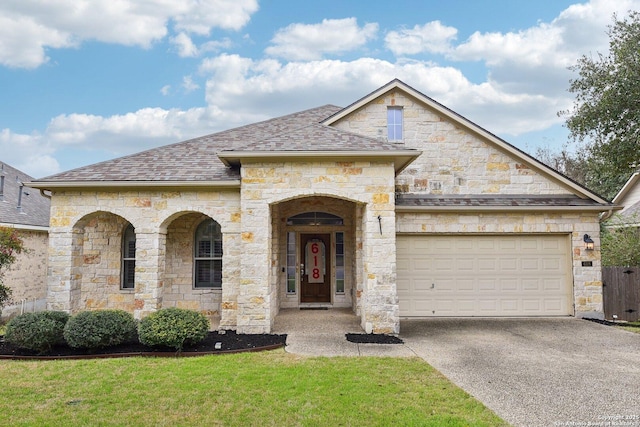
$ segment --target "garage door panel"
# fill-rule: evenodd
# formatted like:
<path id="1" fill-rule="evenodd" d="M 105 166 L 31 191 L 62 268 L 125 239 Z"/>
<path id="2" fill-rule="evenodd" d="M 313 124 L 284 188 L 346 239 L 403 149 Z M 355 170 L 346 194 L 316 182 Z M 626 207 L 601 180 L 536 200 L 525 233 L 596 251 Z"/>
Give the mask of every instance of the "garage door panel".
<path id="1" fill-rule="evenodd" d="M 515 292 L 519 291 L 520 287 L 519 282 L 516 278 L 505 278 L 507 279 L 503 279 L 499 280 L 499 289 L 503 292 Z"/>
<path id="2" fill-rule="evenodd" d="M 568 236 L 553 235 L 467 236 L 406 236 L 398 235 L 398 290 L 401 316 L 512 316 L 567 315 L 572 314 L 572 289 L 570 241 Z"/>

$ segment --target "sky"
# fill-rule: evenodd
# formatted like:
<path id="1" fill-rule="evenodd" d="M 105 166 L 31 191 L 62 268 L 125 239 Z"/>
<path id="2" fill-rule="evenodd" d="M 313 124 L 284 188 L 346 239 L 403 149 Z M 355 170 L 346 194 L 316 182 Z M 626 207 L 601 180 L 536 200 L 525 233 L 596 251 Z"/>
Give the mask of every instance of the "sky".
<path id="1" fill-rule="evenodd" d="M 577 75 L 569 69 L 582 55 L 595 56 L 608 53 L 607 27 L 613 23 L 613 15 L 623 18 L 629 10 L 640 10 L 640 0 L 447 0 L 321 0 L 1 0 L 0 5 L 0 160 L 37 178 L 156 147 L 325 104 L 347 106 L 396 77 L 531 155 L 538 148 L 558 150 L 570 140 L 558 111 L 570 109 L 574 98 L 568 91 L 570 80 Z"/>

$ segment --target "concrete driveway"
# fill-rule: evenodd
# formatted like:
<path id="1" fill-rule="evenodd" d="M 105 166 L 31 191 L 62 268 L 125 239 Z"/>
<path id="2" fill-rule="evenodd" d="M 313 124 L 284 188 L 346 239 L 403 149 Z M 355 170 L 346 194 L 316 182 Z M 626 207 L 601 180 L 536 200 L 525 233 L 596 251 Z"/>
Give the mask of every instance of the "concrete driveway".
<path id="1" fill-rule="evenodd" d="M 518 319 L 439 319 L 401 321 L 401 337 L 407 347 L 514 426 L 567 426 L 590 425 L 613 426 L 617 425 L 640 426 L 640 335 L 587 321 L 569 318 Z"/>

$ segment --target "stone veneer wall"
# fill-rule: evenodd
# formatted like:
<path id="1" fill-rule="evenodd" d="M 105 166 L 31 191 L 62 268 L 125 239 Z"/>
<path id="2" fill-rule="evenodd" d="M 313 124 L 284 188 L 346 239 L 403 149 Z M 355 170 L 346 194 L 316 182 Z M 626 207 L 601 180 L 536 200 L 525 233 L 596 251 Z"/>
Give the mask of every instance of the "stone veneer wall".
<path id="1" fill-rule="evenodd" d="M 77 307 L 82 310 L 119 309 L 132 312 L 134 308 L 134 297 L 133 290 L 121 290 L 121 269 L 122 235 L 124 230 L 128 224 L 126 220 L 119 216 L 104 212 L 98 212 L 84 217 L 76 226 L 82 230 L 82 237 L 80 277 L 80 299 L 77 303 Z"/>
<path id="2" fill-rule="evenodd" d="M 12 298 L 1 312 L 3 318 L 10 317 L 24 312 L 43 311 L 46 307 L 47 283 L 47 265 L 48 231 L 24 230 L 20 229 L 17 233 L 23 241 L 27 251 L 18 255 L 15 263 L 5 272 L 3 283 L 12 290 Z"/>
<path id="3" fill-rule="evenodd" d="M 167 231 L 166 260 L 166 271 L 164 277 L 163 307 L 177 307 L 200 311 L 209 317 L 212 324 L 218 324 L 220 315 L 220 306 L 222 294 L 222 289 L 197 289 L 193 288 L 194 276 L 194 267 L 193 262 L 194 252 L 195 232 L 198 225 L 208 217 L 202 214 L 187 214 L 174 220 L 169 226 Z M 223 252 L 227 249 L 223 245 Z"/>
<path id="4" fill-rule="evenodd" d="M 55 192 L 52 202 L 49 247 L 48 308 L 73 312 L 89 308 L 115 308 L 132 309 L 138 319 L 164 306 L 176 305 L 176 292 L 187 295 L 188 305 L 209 314 L 219 305 L 221 314 L 220 326 L 228 329 L 236 327 L 237 291 L 239 280 L 240 246 L 240 225 L 241 217 L 238 190 L 203 190 L 177 191 L 101 191 Z M 183 228 L 193 226 L 188 222 L 205 216 L 211 217 L 221 225 L 223 236 L 223 289 L 220 297 L 204 296 L 202 292 L 184 292 L 184 257 L 176 247 L 181 234 L 189 239 L 184 245 L 192 245 L 193 237 Z M 121 233 L 127 221 L 134 226 L 136 233 L 136 287 L 134 291 L 119 291 Z M 89 290 L 96 296 L 88 305 Z M 114 286 L 112 291 L 103 291 L 111 282 Z M 169 288 L 165 290 L 165 280 L 168 280 Z M 117 250 L 117 263 L 114 255 Z"/>
<path id="5" fill-rule="evenodd" d="M 310 196 L 329 196 L 351 201 L 365 207 L 362 211 L 361 251 L 362 257 L 356 270 L 363 270 L 364 277 L 356 277 L 362 281 L 356 284 L 362 325 L 367 332 L 394 333 L 399 332 L 399 319 L 398 304 L 395 288 L 395 260 L 389 260 L 389 255 L 395 253 L 394 171 L 392 163 L 319 161 L 294 163 L 243 163 L 241 198 L 242 220 L 242 276 L 238 298 L 238 322 L 246 332 L 264 332 L 269 331 L 278 308 L 278 288 L 273 277 L 274 249 L 271 240 L 273 229 L 270 206 L 291 199 Z M 382 224 L 382 234 L 379 230 L 378 215 Z"/>
<path id="6" fill-rule="evenodd" d="M 603 309 L 600 250 L 586 251 L 583 239 L 585 233 L 593 237 L 597 248 L 599 248 L 599 221 L 598 214 L 564 213 L 416 213 L 402 212 L 397 214 L 396 229 L 398 233 L 422 234 L 457 234 L 462 233 L 466 234 L 545 233 L 566 234 L 571 236 L 575 311 L 576 317 L 602 317 Z M 582 267 L 582 261 L 592 261 L 593 267 Z"/>
<path id="7" fill-rule="evenodd" d="M 403 124 L 404 140 L 397 145 L 402 148 L 413 148 L 421 150 L 423 154 L 406 168 L 396 179 L 396 191 L 404 193 L 429 194 L 568 194 L 567 190 L 532 170 L 524 163 L 514 160 L 475 135 L 457 127 L 429 109 L 423 104 L 399 91 L 393 91 L 381 97 L 333 125 L 337 128 L 376 138 L 382 135 L 386 138 L 387 132 L 387 108 L 392 106 L 403 107 Z"/>

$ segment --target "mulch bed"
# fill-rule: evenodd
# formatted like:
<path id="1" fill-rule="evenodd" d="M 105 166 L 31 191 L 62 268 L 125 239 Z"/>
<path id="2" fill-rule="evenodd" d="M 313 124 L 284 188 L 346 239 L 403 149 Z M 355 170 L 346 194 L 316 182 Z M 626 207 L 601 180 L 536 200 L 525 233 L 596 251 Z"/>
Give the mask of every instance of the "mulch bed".
<path id="1" fill-rule="evenodd" d="M 346 336 L 347 341 L 355 343 L 366 344 L 403 344 L 403 340 L 395 336 L 383 334 L 363 334 L 347 333 Z"/>
<path id="2" fill-rule="evenodd" d="M 585 320 L 591 321 L 597 323 L 608 326 L 622 326 L 629 327 L 640 328 L 640 324 L 630 324 L 623 322 L 614 322 L 606 320 L 598 319 L 586 318 L 582 318 Z"/>
<path id="3" fill-rule="evenodd" d="M 84 349 L 77 349 L 64 345 L 55 346 L 52 350 L 44 354 L 39 354 L 31 350 L 19 349 L 0 338 L 0 359 L 76 359 L 122 357 L 137 356 L 172 357 L 179 356 L 183 357 L 214 354 L 221 354 L 268 350 L 284 347 L 286 342 L 286 334 L 281 335 L 271 334 L 238 334 L 234 331 L 227 331 L 222 333 L 216 332 L 210 332 L 207 338 L 202 342 L 193 346 L 186 346 L 182 352 L 177 352 L 173 349 L 164 347 L 148 347 L 138 342 L 89 351 Z"/>

